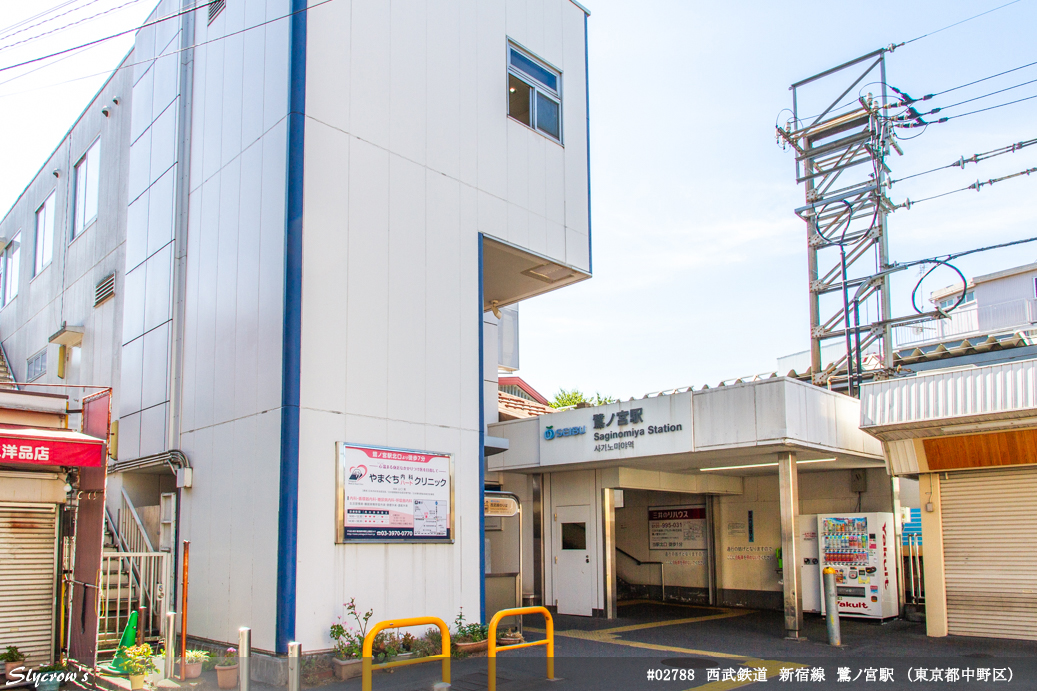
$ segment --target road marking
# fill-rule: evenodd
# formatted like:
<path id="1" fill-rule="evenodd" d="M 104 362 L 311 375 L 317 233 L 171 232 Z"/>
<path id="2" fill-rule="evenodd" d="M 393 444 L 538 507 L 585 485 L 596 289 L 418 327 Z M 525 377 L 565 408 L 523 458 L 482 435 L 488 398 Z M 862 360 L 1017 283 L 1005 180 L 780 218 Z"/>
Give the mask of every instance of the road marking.
<path id="1" fill-rule="evenodd" d="M 743 610 L 725 609 L 716 614 L 687 618 L 669 620 L 624 626 L 601 630 L 600 633 L 617 633 L 652 628 L 675 625 L 730 618 L 744 616 L 753 612 L 752 610 Z"/>

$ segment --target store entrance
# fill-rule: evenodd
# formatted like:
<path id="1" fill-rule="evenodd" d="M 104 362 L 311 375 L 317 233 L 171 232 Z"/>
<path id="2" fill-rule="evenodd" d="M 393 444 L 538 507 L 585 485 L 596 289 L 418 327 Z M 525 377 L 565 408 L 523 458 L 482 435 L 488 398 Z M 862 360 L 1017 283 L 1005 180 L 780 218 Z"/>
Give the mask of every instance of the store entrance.
<path id="1" fill-rule="evenodd" d="M 619 600 L 649 600 L 691 604 L 710 604 L 712 532 L 710 527 L 708 497 L 704 495 L 626 489 L 623 493 L 623 507 L 616 507 L 616 556 L 617 596 Z"/>

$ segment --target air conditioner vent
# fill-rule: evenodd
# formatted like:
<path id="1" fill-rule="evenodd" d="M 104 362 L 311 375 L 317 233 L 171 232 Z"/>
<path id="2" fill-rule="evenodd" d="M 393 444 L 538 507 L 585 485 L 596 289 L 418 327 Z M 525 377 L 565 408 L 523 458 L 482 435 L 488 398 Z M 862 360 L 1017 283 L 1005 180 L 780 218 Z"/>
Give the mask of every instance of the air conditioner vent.
<path id="1" fill-rule="evenodd" d="M 115 272 L 113 272 L 101 280 L 95 287 L 95 301 L 94 306 L 96 307 L 114 297 L 115 293 Z"/>
<path id="2" fill-rule="evenodd" d="M 222 11 L 225 8 L 226 0 L 211 0 L 208 4 L 208 23 L 211 24 Z"/>

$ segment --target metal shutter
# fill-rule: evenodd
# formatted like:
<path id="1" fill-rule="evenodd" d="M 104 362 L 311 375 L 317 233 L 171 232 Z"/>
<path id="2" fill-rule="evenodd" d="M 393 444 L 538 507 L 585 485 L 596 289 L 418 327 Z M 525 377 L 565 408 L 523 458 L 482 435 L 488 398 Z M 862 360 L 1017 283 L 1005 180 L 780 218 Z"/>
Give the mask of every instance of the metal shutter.
<path id="1" fill-rule="evenodd" d="M 1017 468 L 1005 470 L 949 473 L 940 481 L 949 634 L 961 635 L 1037 640 L 1037 553 L 1032 548 L 1033 535 L 1037 535 L 1037 513 L 1033 509 L 1034 498 L 1037 494 L 1037 468 Z"/>
<path id="2" fill-rule="evenodd" d="M 33 666 L 50 663 L 53 652 L 57 555 L 57 512 L 55 504 L 41 504 L 0 502 L 0 642 L 4 646 L 15 645 L 26 657 L 26 663 Z"/>

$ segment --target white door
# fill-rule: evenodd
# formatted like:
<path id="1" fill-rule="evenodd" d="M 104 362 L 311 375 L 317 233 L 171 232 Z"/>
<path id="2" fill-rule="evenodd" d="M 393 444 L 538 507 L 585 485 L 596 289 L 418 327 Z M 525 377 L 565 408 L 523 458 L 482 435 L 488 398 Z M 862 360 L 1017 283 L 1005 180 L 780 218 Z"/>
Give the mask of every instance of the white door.
<path id="1" fill-rule="evenodd" d="M 592 558 L 593 536 L 594 532 L 591 520 L 591 507 L 586 505 L 556 507 L 554 527 L 555 564 L 554 571 L 555 595 L 558 613 L 586 616 L 592 616 L 597 600 L 597 582 L 596 563 Z"/>

